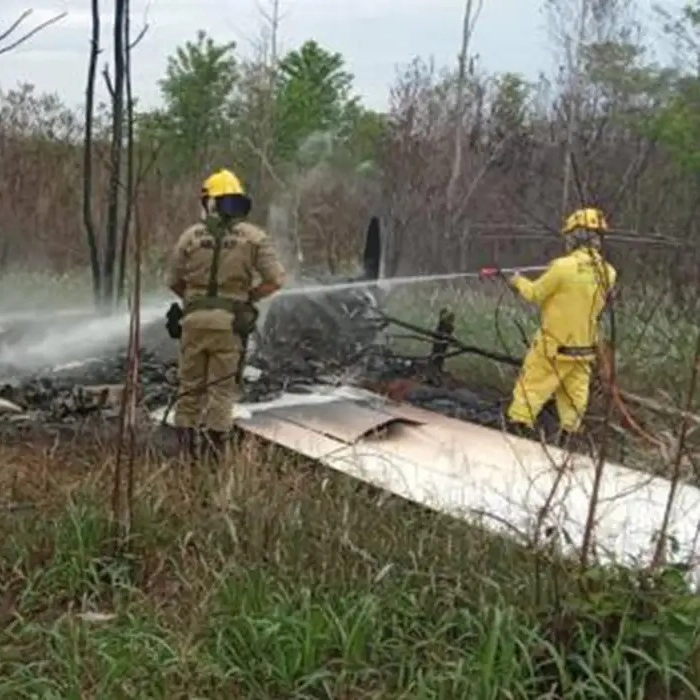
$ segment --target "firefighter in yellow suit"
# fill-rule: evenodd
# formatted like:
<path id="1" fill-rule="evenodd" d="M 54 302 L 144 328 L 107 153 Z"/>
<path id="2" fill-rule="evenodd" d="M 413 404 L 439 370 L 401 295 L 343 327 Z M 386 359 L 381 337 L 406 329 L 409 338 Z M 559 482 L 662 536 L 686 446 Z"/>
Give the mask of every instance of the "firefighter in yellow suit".
<path id="1" fill-rule="evenodd" d="M 531 431 L 545 403 L 554 395 L 562 435 L 579 432 L 588 405 L 592 367 L 596 357 L 599 319 L 616 281 L 617 272 L 600 254 L 601 238 L 609 228 L 604 213 L 597 208 L 583 208 L 572 213 L 566 220 L 562 230 L 567 250 L 565 255 L 554 260 L 540 277 L 534 281 L 517 274 L 509 282 L 524 299 L 540 307 L 541 321 L 517 380 L 507 415 L 509 422 L 526 433 Z"/>
<path id="2" fill-rule="evenodd" d="M 180 342 L 178 399 L 175 412 L 175 424 L 184 450 L 194 457 L 197 432 L 203 426 L 208 456 L 217 461 L 225 447 L 233 422 L 232 413 L 235 401 L 240 398 L 240 372 L 244 350 L 244 339 L 252 330 L 257 314 L 254 303 L 278 290 L 284 283 L 285 271 L 267 234 L 246 220 L 251 207 L 251 199 L 245 194 L 238 178 L 230 170 L 220 170 L 209 177 L 203 184 L 201 196 L 204 220 L 187 229 L 178 240 L 168 265 L 166 280 L 168 287 L 183 301 Z M 256 277 L 262 281 L 256 286 Z"/>

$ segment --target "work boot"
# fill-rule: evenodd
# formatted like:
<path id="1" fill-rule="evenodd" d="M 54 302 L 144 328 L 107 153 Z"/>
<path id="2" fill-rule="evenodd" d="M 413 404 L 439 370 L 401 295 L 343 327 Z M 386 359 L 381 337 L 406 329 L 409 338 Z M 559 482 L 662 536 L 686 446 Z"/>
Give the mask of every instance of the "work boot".
<path id="1" fill-rule="evenodd" d="M 229 434 L 226 432 L 209 430 L 204 433 L 203 454 L 203 461 L 206 461 L 213 468 L 219 467 L 225 456 L 226 445 L 228 441 Z"/>
<path id="2" fill-rule="evenodd" d="M 565 451 L 569 451 L 573 446 L 576 433 L 570 431 L 565 429 L 560 429 L 556 437 L 555 442 L 555 446 Z"/>
<path id="3" fill-rule="evenodd" d="M 504 427 L 505 431 L 516 436 L 532 440 L 536 440 L 539 438 L 536 430 L 522 422 L 514 421 L 506 417 L 504 420 Z"/>

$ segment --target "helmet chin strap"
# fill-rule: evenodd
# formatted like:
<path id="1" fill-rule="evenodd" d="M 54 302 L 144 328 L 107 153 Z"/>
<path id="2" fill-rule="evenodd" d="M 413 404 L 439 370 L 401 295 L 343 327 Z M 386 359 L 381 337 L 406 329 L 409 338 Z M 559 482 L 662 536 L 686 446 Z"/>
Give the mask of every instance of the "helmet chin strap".
<path id="1" fill-rule="evenodd" d="M 201 218 L 205 219 L 216 212 L 215 206 L 214 199 L 210 197 L 202 197 L 201 202 Z"/>

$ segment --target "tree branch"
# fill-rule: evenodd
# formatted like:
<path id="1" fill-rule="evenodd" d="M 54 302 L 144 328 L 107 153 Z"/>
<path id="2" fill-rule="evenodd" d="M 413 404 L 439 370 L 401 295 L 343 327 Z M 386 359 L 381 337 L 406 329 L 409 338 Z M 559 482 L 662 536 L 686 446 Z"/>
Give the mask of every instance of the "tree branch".
<path id="1" fill-rule="evenodd" d="M 23 12 L 11 25 L 7 30 L 0 34 L 0 41 L 2 41 L 9 37 L 21 24 L 27 17 L 31 15 L 32 11 L 33 10 L 29 9 Z"/>
<path id="2" fill-rule="evenodd" d="M 53 17 L 46 20 L 35 27 L 6 46 L 0 47 L 0 55 L 8 52 L 16 48 L 28 40 L 47 27 L 58 22 L 69 14 L 65 11 Z M 9 28 L 0 35 L 0 41 L 6 39 L 12 35 L 12 34 L 32 12 L 32 10 L 25 10 L 20 16 Z"/>
<path id="3" fill-rule="evenodd" d="M 102 73 L 105 83 L 107 89 L 111 100 L 113 101 L 115 97 L 115 92 L 114 88 L 109 72 L 109 66 L 105 65 L 103 69 Z"/>
<path id="4" fill-rule="evenodd" d="M 128 51 L 131 51 L 139 45 L 147 33 L 150 25 L 146 22 L 135 38 L 131 42 L 127 47 Z"/>

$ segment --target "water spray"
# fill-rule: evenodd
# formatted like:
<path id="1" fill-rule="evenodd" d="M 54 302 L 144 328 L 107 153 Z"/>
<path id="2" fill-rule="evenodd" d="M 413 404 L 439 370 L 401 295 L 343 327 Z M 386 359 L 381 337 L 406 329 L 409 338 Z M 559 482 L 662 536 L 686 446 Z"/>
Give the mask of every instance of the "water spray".
<path id="1" fill-rule="evenodd" d="M 28 322 L 27 332 L 20 335 L 17 342 L 6 342 L 3 348 L 3 335 L 0 329 L 0 364 L 22 370 L 31 370 L 55 366 L 66 362 L 83 360 L 126 342 L 128 336 L 130 315 L 128 311 L 104 317 L 74 309 L 65 309 L 54 312 L 40 323 L 21 314 L 7 314 L 0 317 L 0 326 L 7 324 L 8 329 L 15 323 Z M 274 302 L 275 297 L 305 297 L 331 294 L 344 291 L 378 288 L 383 290 L 398 286 L 464 279 L 480 279 L 482 272 L 458 272 L 454 273 L 411 276 L 322 284 L 303 285 L 281 289 L 273 298 L 262 304 L 263 308 Z M 165 295 L 144 301 L 141 312 L 141 327 L 150 326 L 164 319 L 169 301 Z M 527 272 L 539 272 L 546 268 L 540 266 L 501 269 L 502 273 Z"/>
<path id="2" fill-rule="evenodd" d="M 275 296 L 302 296 L 314 294 L 324 294 L 341 291 L 374 287 L 385 288 L 390 288 L 394 286 L 409 284 L 426 283 L 441 281 L 451 281 L 461 279 L 478 279 L 482 278 L 482 271 L 476 272 L 464 272 L 388 278 L 377 280 L 366 280 L 338 283 L 311 285 L 304 285 L 297 287 L 284 288 L 277 292 Z M 543 272 L 547 266 L 529 266 L 514 268 L 499 268 L 499 272 L 511 274 L 526 272 Z"/>
<path id="3" fill-rule="evenodd" d="M 84 360 L 109 348 L 116 347 L 128 338 L 130 313 L 126 311 L 103 317 L 88 312 L 60 311 L 36 323 L 29 323 L 30 319 L 25 319 L 27 327 L 17 341 L 6 343 L 3 347 L 3 336 L 0 330 L 0 364 L 22 370 L 33 370 L 75 360 Z M 155 299 L 144 304 L 141 311 L 142 326 L 150 325 L 164 317 L 168 301 Z M 12 324 L 8 323 L 6 328 L 11 329 Z"/>

